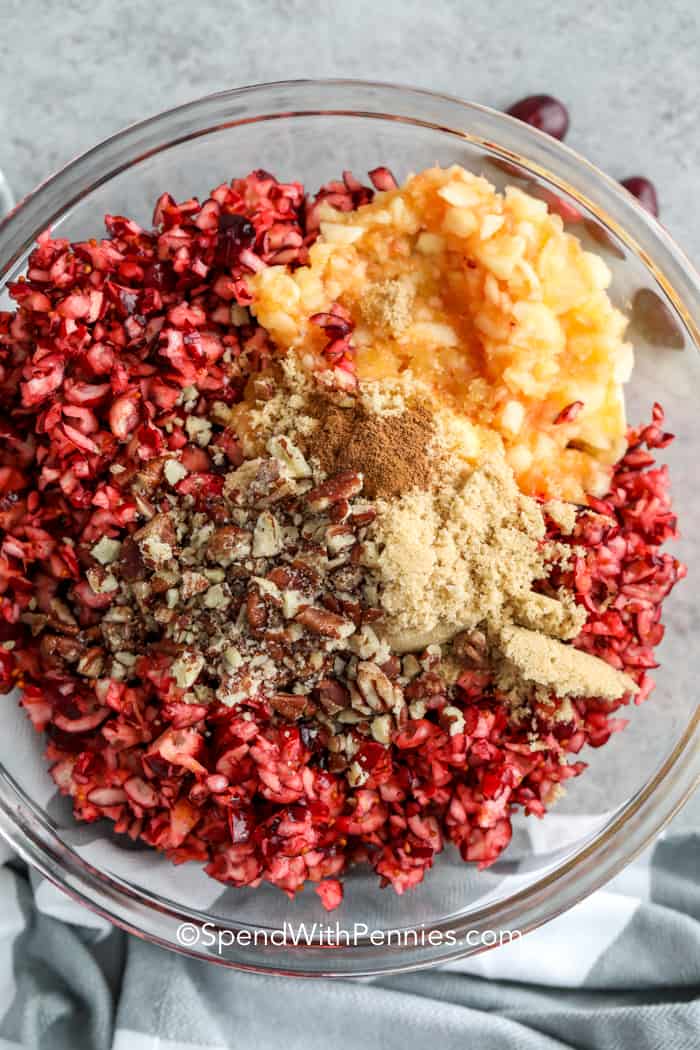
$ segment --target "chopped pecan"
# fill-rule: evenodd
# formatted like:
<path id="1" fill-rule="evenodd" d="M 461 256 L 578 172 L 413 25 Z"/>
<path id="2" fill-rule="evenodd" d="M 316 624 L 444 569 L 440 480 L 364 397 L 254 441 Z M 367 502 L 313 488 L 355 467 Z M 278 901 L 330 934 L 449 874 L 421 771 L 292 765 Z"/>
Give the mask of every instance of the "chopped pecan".
<path id="1" fill-rule="evenodd" d="M 273 710 L 288 720 L 295 721 L 301 718 L 310 716 L 316 710 L 315 705 L 308 695 L 296 694 L 277 693 L 270 696 L 268 700 Z"/>
<path id="2" fill-rule="evenodd" d="M 182 597 L 185 601 L 194 596 L 205 591 L 209 588 L 210 581 L 202 573 L 194 571 L 186 570 L 182 575 L 181 593 Z"/>
<path id="3" fill-rule="evenodd" d="M 335 589 L 346 592 L 351 592 L 359 588 L 363 580 L 363 576 L 362 571 L 359 567 L 351 565 L 343 565 L 333 571 L 330 578 Z"/>
<path id="4" fill-rule="evenodd" d="M 277 566 L 268 573 L 267 578 L 277 586 L 282 591 L 290 590 L 297 591 L 309 597 L 314 596 L 318 593 L 320 582 L 319 574 L 307 564 L 301 561 L 295 561 L 289 566 Z"/>
<path id="5" fill-rule="evenodd" d="M 131 582 L 144 579 L 147 574 L 147 569 L 138 544 L 134 538 L 130 536 L 123 541 L 118 562 L 118 569 L 119 573 L 127 582 Z"/>
<path id="6" fill-rule="evenodd" d="M 396 655 L 392 655 L 383 664 L 379 665 L 384 674 L 391 680 L 397 678 L 401 671 L 401 664 L 400 660 Z"/>
<path id="7" fill-rule="evenodd" d="M 47 626 L 49 619 L 45 614 L 37 613 L 25 612 L 20 615 L 20 622 L 28 626 L 34 638 Z"/>
<path id="8" fill-rule="evenodd" d="M 318 573 L 313 567 L 303 560 L 295 559 L 292 563 L 292 567 L 295 571 L 294 583 L 293 586 L 303 592 L 313 594 L 318 591 L 320 584 L 320 578 Z"/>
<path id="9" fill-rule="evenodd" d="M 267 608 L 260 594 L 257 589 L 254 588 L 249 591 L 246 601 L 246 615 L 251 628 L 258 631 L 266 626 L 268 615 Z"/>
<path id="10" fill-rule="evenodd" d="M 232 561 L 248 557 L 251 551 L 252 539 L 251 533 L 232 524 L 228 524 L 220 527 L 213 532 L 207 543 L 206 555 L 209 561 L 224 566 L 229 565 Z"/>
<path id="11" fill-rule="evenodd" d="M 296 615 L 294 619 L 313 633 L 326 637 L 338 639 L 347 637 L 355 631 L 355 624 L 341 616 L 322 608 L 306 605 Z"/>
<path id="12" fill-rule="evenodd" d="M 161 513 L 150 519 L 147 523 L 134 533 L 134 538 L 139 545 L 143 545 L 144 540 L 154 537 L 160 541 L 175 547 L 176 541 L 176 536 L 175 529 L 171 513 Z"/>
<path id="13" fill-rule="evenodd" d="M 104 665 L 104 650 L 99 647 L 91 647 L 83 652 L 78 662 L 77 669 L 78 673 L 90 678 L 98 678 L 102 673 Z"/>
<path id="14" fill-rule="evenodd" d="M 273 557 L 281 552 L 284 544 L 284 537 L 279 520 L 270 510 L 264 510 L 258 516 L 253 535 L 252 553 L 254 558 L 265 557 Z"/>
<path id="15" fill-rule="evenodd" d="M 294 492 L 294 484 L 289 477 L 282 475 L 282 463 L 275 458 L 261 459 L 256 475 L 248 487 L 248 497 L 252 504 L 262 507 L 285 498 Z"/>
<path id="16" fill-rule="evenodd" d="M 307 504 L 312 511 L 325 511 L 329 506 L 342 500 L 346 500 L 360 493 L 363 486 L 363 478 L 361 474 L 351 471 L 346 471 L 333 476 L 309 492 L 306 497 Z"/>
<path id="17" fill-rule="evenodd" d="M 50 601 L 49 607 L 48 624 L 56 630 L 64 634 L 73 635 L 79 633 L 79 628 L 78 623 L 66 604 L 60 598 L 54 597 Z"/>
<path id="18" fill-rule="evenodd" d="M 383 745 L 388 745 L 391 740 L 392 725 L 390 716 L 385 714 L 377 716 L 373 719 L 370 728 L 371 734 L 375 741 Z"/>
<path id="19" fill-rule="evenodd" d="M 448 705 L 441 710 L 438 717 L 441 727 L 446 730 L 452 736 L 464 732 L 465 726 L 465 721 L 463 713 L 456 707 Z"/>
<path id="20" fill-rule="evenodd" d="M 165 594 L 167 590 L 176 585 L 179 580 L 179 574 L 164 570 L 162 571 L 153 575 L 148 582 L 148 586 L 152 595 L 158 595 Z"/>
<path id="21" fill-rule="evenodd" d="M 325 534 L 327 549 L 331 555 L 338 555 L 348 550 L 354 546 L 356 542 L 356 537 L 354 531 L 350 526 L 342 524 L 335 524 L 328 527 Z"/>
<path id="22" fill-rule="evenodd" d="M 346 771 L 349 765 L 349 760 L 341 750 L 340 752 L 330 754 L 328 760 L 328 770 L 332 773 L 340 774 Z"/>
<path id="23" fill-rule="evenodd" d="M 401 688 L 392 682 L 376 663 L 369 661 L 362 661 L 358 664 L 356 681 L 357 687 L 363 698 L 373 711 L 382 712 L 397 709 L 403 704 L 403 694 Z"/>
<path id="24" fill-rule="evenodd" d="M 166 457 L 155 457 L 146 463 L 137 474 L 132 484 L 139 491 L 152 492 L 158 487 L 162 480 L 163 476 Z"/>
<path id="25" fill-rule="evenodd" d="M 264 636 L 267 650 L 269 657 L 274 661 L 281 664 L 286 654 L 286 649 L 285 644 L 289 641 L 285 631 L 266 631 Z"/>
<path id="26" fill-rule="evenodd" d="M 352 603 L 342 602 L 331 593 L 327 593 L 322 596 L 321 602 L 324 607 L 334 613 L 340 614 L 344 611 L 344 607 L 349 605 Z"/>
<path id="27" fill-rule="evenodd" d="M 340 523 L 345 522 L 350 514 L 350 502 L 346 499 L 341 499 L 330 508 L 329 513 L 330 520 L 335 523 Z"/>
<path id="28" fill-rule="evenodd" d="M 429 706 L 437 706 L 434 701 L 436 700 L 446 701 L 446 683 L 436 672 L 423 672 L 406 686 L 405 695 L 407 700 L 424 700 L 429 701 Z"/>
<path id="29" fill-rule="evenodd" d="M 479 668 L 487 666 L 488 662 L 487 655 L 487 641 L 486 636 L 481 630 L 472 630 L 458 633 L 452 640 L 453 654 L 469 668 Z"/>
<path id="30" fill-rule="evenodd" d="M 54 634 L 44 633 L 41 638 L 39 645 L 39 649 L 43 665 L 47 668 L 60 669 L 64 664 L 78 661 L 83 651 L 83 647 L 77 638 Z"/>
<path id="31" fill-rule="evenodd" d="M 109 621 L 103 618 L 100 624 L 103 638 L 109 649 L 114 652 L 131 648 L 135 643 L 137 635 L 135 624 L 128 622 L 117 622 Z"/>
<path id="32" fill-rule="evenodd" d="M 350 702 L 350 696 L 348 690 L 337 680 L 330 678 L 324 678 L 318 684 L 312 694 L 314 698 L 326 713 L 331 716 L 348 707 Z"/>
<path id="33" fill-rule="evenodd" d="M 281 591 L 288 589 L 296 589 L 294 582 L 294 574 L 291 568 L 283 566 L 277 566 L 268 572 L 267 579 L 274 583 Z"/>
<path id="34" fill-rule="evenodd" d="M 168 561 L 172 558 L 177 541 L 175 530 L 171 514 L 167 513 L 155 514 L 141 529 L 134 533 L 134 539 L 140 549 L 141 555 L 147 565 L 159 566 Z"/>
<path id="35" fill-rule="evenodd" d="M 357 628 L 362 624 L 365 610 L 359 601 L 354 602 L 343 600 L 338 603 L 344 614 L 351 619 Z"/>
<path id="36" fill-rule="evenodd" d="M 351 520 L 354 527 L 360 527 L 365 526 L 373 522 L 377 516 L 377 510 L 372 507 L 366 507 L 361 510 L 356 511 L 351 514 Z"/>
<path id="37" fill-rule="evenodd" d="M 119 585 L 118 581 L 112 573 L 99 564 L 86 569 L 86 577 L 93 593 L 97 594 L 101 594 L 113 592 L 117 590 Z"/>

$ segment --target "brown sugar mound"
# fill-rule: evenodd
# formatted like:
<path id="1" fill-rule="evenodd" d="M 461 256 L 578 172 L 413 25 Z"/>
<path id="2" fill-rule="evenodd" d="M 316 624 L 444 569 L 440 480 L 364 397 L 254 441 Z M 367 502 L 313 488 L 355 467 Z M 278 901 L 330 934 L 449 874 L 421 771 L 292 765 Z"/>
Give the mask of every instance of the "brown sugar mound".
<path id="1" fill-rule="evenodd" d="M 571 696 L 593 696 L 611 700 L 618 699 L 626 693 L 636 693 L 639 687 L 632 678 L 598 658 L 536 631 L 510 625 L 501 630 L 500 649 L 505 662 L 500 671 L 500 687 L 508 691 L 521 679 L 554 691 L 558 697 Z"/>
<path id="2" fill-rule="evenodd" d="M 364 477 L 363 494 L 370 499 L 394 499 L 414 489 L 427 490 L 434 479 L 436 454 L 433 448 L 435 430 L 432 412 L 422 404 L 414 405 L 397 414 L 377 415 L 359 398 L 346 407 L 319 396 L 313 396 L 309 408 L 309 414 L 318 420 L 318 424 L 306 441 L 305 451 L 308 457 L 318 460 L 322 470 L 330 476 L 345 470 L 361 472 Z"/>

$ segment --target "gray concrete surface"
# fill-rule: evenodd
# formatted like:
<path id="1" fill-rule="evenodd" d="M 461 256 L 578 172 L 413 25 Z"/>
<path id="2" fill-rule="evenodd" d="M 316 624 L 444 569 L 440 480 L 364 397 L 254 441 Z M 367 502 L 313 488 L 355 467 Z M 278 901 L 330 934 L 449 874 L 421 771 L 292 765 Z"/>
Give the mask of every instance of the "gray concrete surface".
<path id="1" fill-rule="evenodd" d="M 658 4 L 645 0 L 628 0 L 612 5 L 606 0 L 434 0 L 347 0 L 343 3 L 314 0 L 169 0 L 168 4 L 131 0 L 1 0 L 0 5 L 0 162 L 18 198 L 72 157 L 128 123 L 211 91 L 252 82 L 311 76 L 362 77 L 414 84 L 503 108 L 526 93 L 547 92 L 561 97 L 570 109 L 572 125 L 567 142 L 615 177 L 645 173 L 659 188 L 663 221 L 694 260 L 700 262 L 700 210 L 696 205 L 700 164 L 698 110 L 700 15 L 697 0 L 675 0 Z M 688 645 L 696 645 L 698 611 L 694 589 L 688 588 L 673 614 L 671 664 L 678 666 Z M 692 502 L 700 514 L 700 497 Z"/>
<path id="2" fill-rule="evenodd" d="M 211 91 L 247 83 L 307 76 L 352 76 L 397 81 L 451 93 L 500 108 L 526 93 L 545 91 L 560 96 L 569 105 L 573 122 L 568 142 L 613 175 L 648 174 L 659 186 L 665 222 L 689 252 L 700 258 L 700 212 L 689 202 L 697 191 L 700 145 L 697 121 L 700 10 L 695 0 L 674 0 L 670 2 L 581 0 L 375 0 L 171 0 L 167 3 L 141 0 L 2 0 L 0 7 L 0 165 L 20 195 L 69 159 L 127 123 Z"/>

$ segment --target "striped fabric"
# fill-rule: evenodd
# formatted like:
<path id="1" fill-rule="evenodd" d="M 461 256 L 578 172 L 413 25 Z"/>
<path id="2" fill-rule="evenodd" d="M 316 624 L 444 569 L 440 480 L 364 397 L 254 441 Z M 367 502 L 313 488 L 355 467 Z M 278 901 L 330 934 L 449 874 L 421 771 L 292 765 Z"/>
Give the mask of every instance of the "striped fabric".
<path id="1" fill-rule="evenodd" d="M 231 1047 L 320 1050 L 378 1046 L 385 1050 L 423 1050 L 428 1041 L 439 1042 L 442 1050 L 657 1050 L 698 1050 L 700 1046 L 700 799 L 696 798 L 659 841 L 606 887 L 543 928 L 511 944 L 438 970 L 369 981 L 294 981 L 233 972 L 158 949 L 126 935 L 74 903 L 5 852 L 0 877 L 0 1050 L 220 1050 Z M 556 814 L 540 826 L 556 836 Z"/>

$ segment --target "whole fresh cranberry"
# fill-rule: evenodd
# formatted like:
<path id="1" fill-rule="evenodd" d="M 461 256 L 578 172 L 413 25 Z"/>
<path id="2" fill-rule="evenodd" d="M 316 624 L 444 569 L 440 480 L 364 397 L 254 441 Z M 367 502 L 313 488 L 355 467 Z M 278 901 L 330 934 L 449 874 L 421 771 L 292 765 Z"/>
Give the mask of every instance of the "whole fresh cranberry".
<path id="1" fill-rule="evenodd" d="M 638 199 L 640 204 L 656 218 L 659 214 L 659 209 L 657 192 L 652 182 L 646 178 L 641 176 L 634 176 L 621 180 L 621 185 L 627 189 L 630 193 Z"/>
<path id="2" fill-rule="evenodd" d="M 544 94 L 539 94 L 526 97 L 515 103 L 507 110 L 508 114 L 542 131 L 559 140 L 563 140 L 568 130 L 569 124 L 569 116 L 566 106 L 560 101 L 552 96 Z"/>

